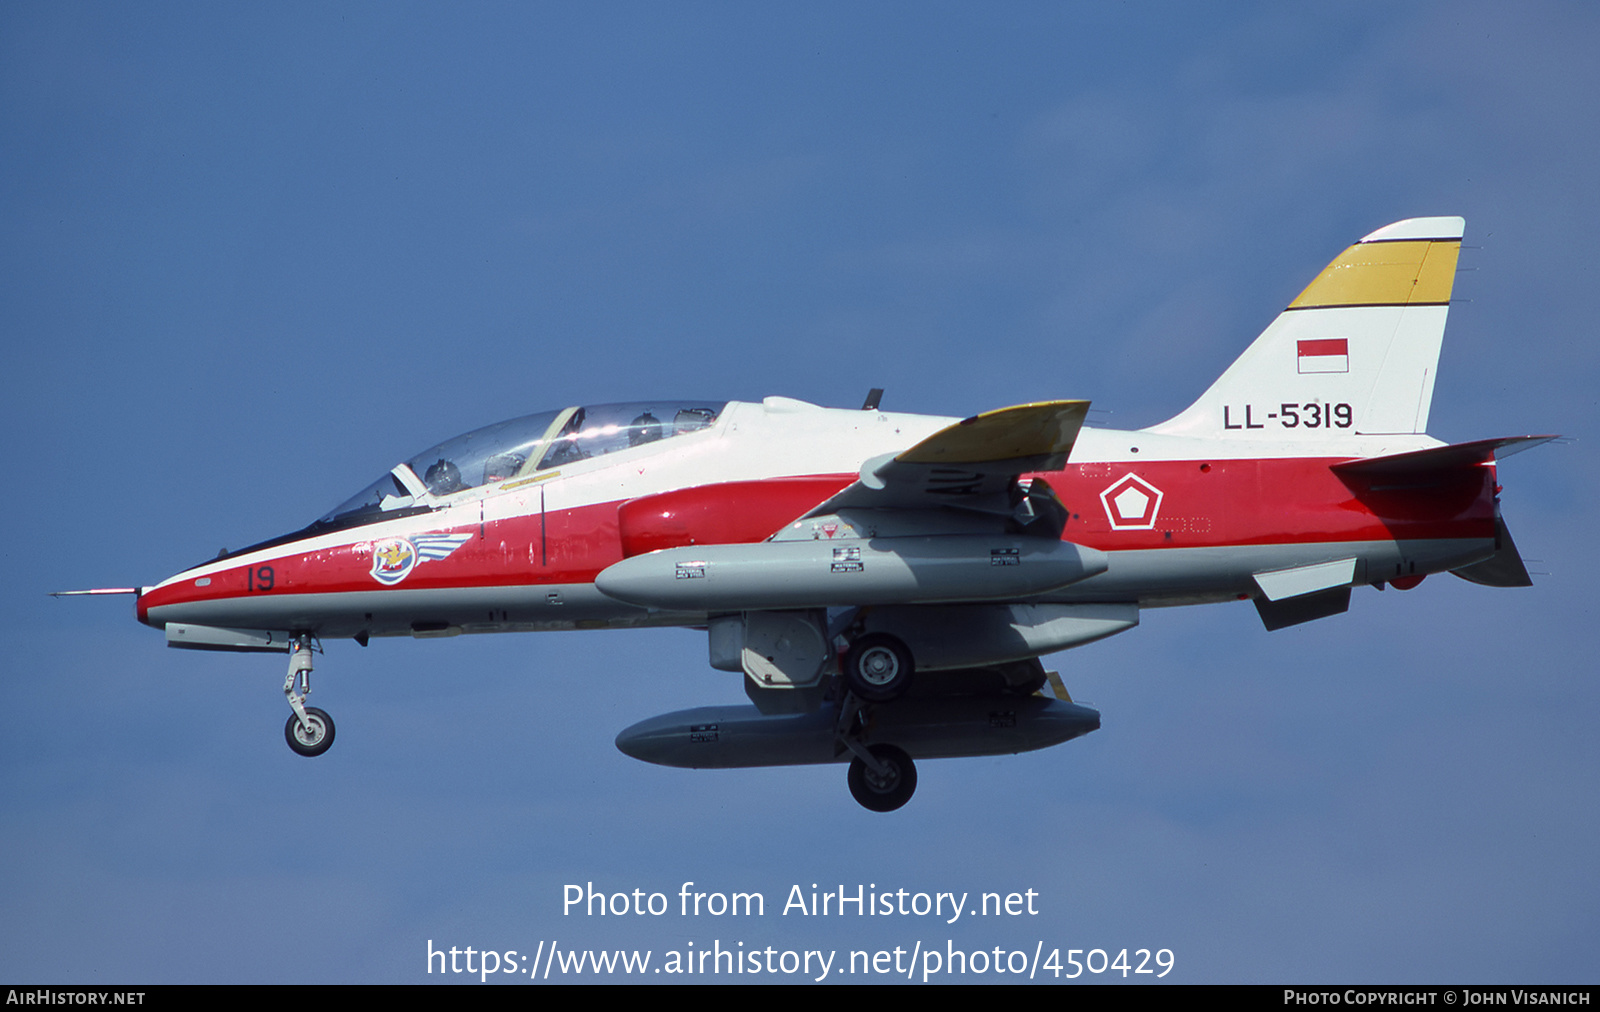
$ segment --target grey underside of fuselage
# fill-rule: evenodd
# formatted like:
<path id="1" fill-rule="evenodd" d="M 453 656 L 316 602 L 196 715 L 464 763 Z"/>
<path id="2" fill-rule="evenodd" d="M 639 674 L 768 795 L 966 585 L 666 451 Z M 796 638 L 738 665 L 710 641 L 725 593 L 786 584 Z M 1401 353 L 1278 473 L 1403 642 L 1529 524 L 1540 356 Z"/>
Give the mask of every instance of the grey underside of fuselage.
<path id="1" fill-rule="evenodd" d="M 625 604 L 604 595 L 591 584 L 534 585 L 431 589 L 399 588 L 329 594 L 280 593 L 174 605 L 151 610 L 147 621 L 158 628 L 170 622 L 230 628 L 310 632 L 325 638 L 675 626 L 703 625 L 709 617 L 706 613 L 657 611 Z M 1355 557 L 1354 584 L 1375 583 L 1401 576 L 1447 571 L 1489 558 L 1495 550 L 1492 540 L 1440 539 L 1435 540 L 1344 542 L 1109 551 L 1107 571 L 1055 591 L 1026 600 L 1037 603 L 1134 602 L 1145 608 L 1225 601 L 1255 594 L 1253 574 Z M 851 605 L 846 582 L 838 605 Z"/>
<path id="2" fill-rule="evenodd" d="M 697 625 L 707 621 L 704 614 L 655 612 L 619 602 L 599 592 L 592 584 L 543 584 L 537 585 L 428 589 L 384 589 L 342 593 L 261 595 L 152 609 L 149 617 L 152 625 L 177 622 L 237 629 L 280 629 L 311 632 L 323 637 L 419 635 L 456 633 L 561 631 L 578 629 Z"/>
<path id="3" fill-rule="evenodd" d="M 1353 584 L 1380 583 L 1400 576 L 1444 572 L 1493 556 L 1494 541 L 1486 539 L 1431 539 L 1425 540 L 1309 543 L 1107 552 L 1110 561 L 1107 572 L 1039 598 L 1046 601 L 1137 601 L 1141 607 L 1161 607 L 1224 601 L 1257 594 L 1254 574 L 1356 558 Z"/>

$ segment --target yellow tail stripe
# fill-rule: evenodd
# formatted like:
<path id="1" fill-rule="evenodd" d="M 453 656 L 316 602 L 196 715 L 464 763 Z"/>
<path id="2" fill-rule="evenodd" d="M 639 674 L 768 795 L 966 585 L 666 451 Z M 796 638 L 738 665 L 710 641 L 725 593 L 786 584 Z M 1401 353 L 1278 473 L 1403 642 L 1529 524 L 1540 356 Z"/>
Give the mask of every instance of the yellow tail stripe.
<path id="1" fill-rule="evenodd" d="M 1381 241 L 1353 245 L 1326 267 L 1290 305 L 1289 310 L 1345 306 L 1445 304 L 1450 300 L 1460 245 L 1460 239 Z"/>

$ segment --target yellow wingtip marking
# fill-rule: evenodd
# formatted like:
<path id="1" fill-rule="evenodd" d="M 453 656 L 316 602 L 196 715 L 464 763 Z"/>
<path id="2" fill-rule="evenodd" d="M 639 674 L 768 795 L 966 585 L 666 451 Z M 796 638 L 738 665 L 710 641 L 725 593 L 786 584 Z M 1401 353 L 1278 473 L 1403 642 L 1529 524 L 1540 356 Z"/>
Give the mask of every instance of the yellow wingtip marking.
<path id="1" fill-rule="evenodd" d="M 1086 416 L 1090 401 L 1071 400 L 1024 404 L 982 413 L 948 427 L 900 454 L 897 459 L 902 462 L 927 464 L 988 462 L 1057 454 L 1070 451 Z"/>

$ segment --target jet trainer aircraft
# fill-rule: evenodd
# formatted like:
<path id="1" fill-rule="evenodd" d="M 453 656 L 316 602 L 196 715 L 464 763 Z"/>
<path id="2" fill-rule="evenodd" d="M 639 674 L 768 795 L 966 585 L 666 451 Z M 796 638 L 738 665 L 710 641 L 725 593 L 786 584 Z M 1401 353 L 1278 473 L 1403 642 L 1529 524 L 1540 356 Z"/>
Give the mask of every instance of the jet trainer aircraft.
<path id="1" fill-rule="evenodd" d="M 670 400 L 563 407 L 481 428 L 417 453 L 305 528 L 197 565 L 137 593 L 137 616 L 179 648 L 287 652 L 288 745 L 303 756 L 321 755 L 335 740 L 332 719 L 306 702 L 314 648 L 329 639 L 658 626 L 705 628 L 712 667 L 739 673 L 753 705 L 704 707 L 659 716 L 622 731 L 617 747 L 642 761 L 693 768 L 848 762 L 850 791 L 867 809 L 893 811 L 913 794 L 916 758 L 1006 754 L 1051 746 L 1098 728 L 1097 711 L 1046 695 L 1042 656 L 1134 628 L 1143 608 L 1250 599 L 1270 630 L 1346 611 L 1353 586 L 1409 588 L 1443 571 L 1495 587 L 1531 583 L 1497 506 L 1496 459 L 1555 437 L 1521 436 L 1447 445 L 1424 434 L 1464 224 L 1459 217 L 1399 221 L 1364 237 L 1325 268 L 1194 404 L 1166 422 L 1133 432 L 1084 428 L 1087 400 L 1025 404 L 962 419 L 881 412 L 876 389 L 861 410 L 832 409 L 776 396 L 757 403 Z"/>

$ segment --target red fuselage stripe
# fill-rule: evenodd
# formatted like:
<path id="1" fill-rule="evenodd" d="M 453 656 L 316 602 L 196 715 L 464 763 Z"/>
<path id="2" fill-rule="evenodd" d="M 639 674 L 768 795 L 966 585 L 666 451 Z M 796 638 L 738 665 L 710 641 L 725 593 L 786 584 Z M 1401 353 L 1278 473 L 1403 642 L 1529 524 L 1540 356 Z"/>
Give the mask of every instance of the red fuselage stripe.
<path id="1" fill-rule="evenodd" d="M 1494 468 L 1479 465 L 1416 478 L 1341 478 L 1328 468 L 1343 458 L 1271 458 L 1069 464 L 1063 471 L 1042 474 L 1070 513 L 1062 539 L 1105 551 L 1316 543 L 1489 538 L 1494 537 Z M 855 475 L 823 475 L 692 487 L 639 499 L 608 502 L 482 523 L 477 501 L 440 512 L 434 532 L 472 535 L 447 557 L 417 561 L 398 583 L 384 584 L 373 575 L 375 546 L 386 538 L 377 526 L 352 530 L 350 542 L 306 553 L 283 545 L 281 557 L 212 573 L 204 587 L 183 579 L 144 595 L 138 604 L 141 619 L 149 608 L 190 602 L 281 593 L 318 594 L 360 591 L 588 583 L 604 568 L 629 555 L 690 544 L 754 543 L 763 540 L 854 480 Z"/>

